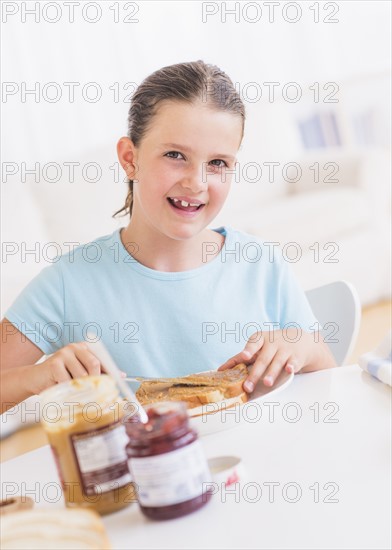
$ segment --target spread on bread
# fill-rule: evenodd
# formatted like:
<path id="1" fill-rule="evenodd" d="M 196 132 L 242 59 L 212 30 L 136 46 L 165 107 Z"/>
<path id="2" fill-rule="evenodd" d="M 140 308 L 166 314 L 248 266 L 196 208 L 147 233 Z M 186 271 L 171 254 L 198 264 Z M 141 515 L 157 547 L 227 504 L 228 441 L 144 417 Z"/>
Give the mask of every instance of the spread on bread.
<path id="1" fill-rule="evenodd" d="M 146 381 L 141 384 L 136 393 L 137 397 L 142 405 L 163 401 L 184 401 L 187 405 L 189 415 L 194 416 L 208 412 L 214 412 L 214 407 L 201 407 L 212 403 L 219 404 L 219 409 L 236 405 L 247 401 L 247 393 L 243 390 L 242 385 L 248 375 L 247 365 L 241 363 L 230 369 L 222 371 L 212 371 L 175 378 L 171 378 L 166 381 Z"/>

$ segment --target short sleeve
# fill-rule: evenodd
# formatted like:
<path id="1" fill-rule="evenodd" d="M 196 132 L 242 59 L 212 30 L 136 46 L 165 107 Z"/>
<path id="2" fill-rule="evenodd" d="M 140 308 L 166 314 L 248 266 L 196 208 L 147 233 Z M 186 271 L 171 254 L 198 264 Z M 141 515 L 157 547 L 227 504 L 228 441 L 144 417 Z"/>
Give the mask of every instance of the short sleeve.
<path id="1" fill-rule="evenodd" d="M 318 322 L 312 310 L 305 293 L 295 275 L 290 264 L 281 255 L 280 262 L 280 286 L 279 297 L 280 319 L 280 329 L 291 326 L 299 325 L 301 329 L 307 332 L 312 332 L 318 330 Z"/>
<path id="2" fill-rule="evenodd" d="M 43 351 L 47 356 L 64 346 L 62 340 L 64 315 L 64 294 L 61 270 L 57 263 L 46 267 L 37 275 L 30 282 L 21 292 L 9 308 L 5 311 L 4 316 L 23 334 Z"/>

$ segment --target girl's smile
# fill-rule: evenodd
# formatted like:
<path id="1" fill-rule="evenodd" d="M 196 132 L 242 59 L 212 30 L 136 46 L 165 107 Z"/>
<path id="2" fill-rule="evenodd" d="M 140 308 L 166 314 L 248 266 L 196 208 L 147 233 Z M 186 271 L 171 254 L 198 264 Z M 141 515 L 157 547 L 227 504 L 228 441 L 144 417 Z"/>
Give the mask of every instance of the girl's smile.
<path id="1" fill-rule="evenodd" d="M 206 204 L 190 197 L 168 197 L 168 201 L 171 207 L 180 215 L 188 217 L 192 217 L 196 216 L 205 205 Z"/>

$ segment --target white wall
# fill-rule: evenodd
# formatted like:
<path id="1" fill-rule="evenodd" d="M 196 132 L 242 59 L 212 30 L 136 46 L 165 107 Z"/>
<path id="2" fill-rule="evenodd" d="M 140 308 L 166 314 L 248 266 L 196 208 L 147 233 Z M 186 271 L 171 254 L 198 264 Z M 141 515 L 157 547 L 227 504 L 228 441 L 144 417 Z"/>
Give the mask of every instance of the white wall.
<path id="1" fill-rule="evenodd" d="M 137 2 L 136 23 L 113 22 L 112 4 L 118 6 L 121 20 L 126 14 L 123 2 L 99 2 L 103 17 L 96 23 L 89 23 L 81 17 L 81 6 L 75 8 L 75 21 L 69 24 L 66 6 L 58 2 L 62 16 L 58 22 L 50 23 L 43 20 L 45 2 L 40 2 L 38 23 L 31 14 L 22 19 L 22 3 L 33 9 L 35 2 L 19 3 L 19 12 L 7 16 L 3 27 L 2 76 L 8 90 L 14 85 L 18 92 L 2 97 L 2 162 L 16 162 L 18 173 L 2 179 L 2 241 L 19 245 L 24 241 L 31 247 L 49 240 L 85 242 L 126 223 L 111 220 L 111 214 L 124 203 L 125 187 L 121 182 L 114 184 L 110 166 L 117 161 L 116 142 L 125 133 L 129 103 L 124 102 L 126 83 L 138 83 L 151 72 L 165 65 L 199 59 L 220 65 L 241 88 L 250 82 L 298 82 L 304 89 L 313 82 L 347 82 L 373 74 L 384 74 L 390 67 L 389 37 L 390 3 L 375 1 L 336 2 L 339 22 L 327 24 L 322 21 L 330 11 L 319 1 L 321 22 L 315 24 L 309 2 L 300 2 L 302 17 L 297 23 L 290 23 L 282 18 L 285 1 L 276 9 L 275 22 L 269 23 L 265 2 L 258 2 L 263 14 L 259 22 L 247 22 L 242 15 L 238 23 L 228 14 L 226 22 L 222 22 L 222 3 L 215 3 L 221 12 L 202 21 L 202 2 Z M 244 159 L 269 160 L 294 158 L 301 153 L 301 144 L 292 124 L 293 117 L 301 107 L 278 99 L 271 104 L 264 95 L 258 103 L 247 103 L 248 117 L 245 137 L 241 153 Z M 37 262 L 30 256 L 23 264 L 19 251 L 3 261 L 2 311 L 31 277 L 46 264 L 42 258 Z M 21 182 L 21 162 L 29 168 L 37 161 L 42 166 L 53 161 L 63 167 L 62 179 L 57 183 L 46 181 L 41 171 L 38 182 L 28 175 L 26 183 Z M 99 162 L 104 173 L 98 183 L 84 182 L 80 169 L 76 169 L 76 182 L 69 182 L 64 162 Z M 102 98 L 94 104 L 84 100 L 79 90 L 88 82 L 95 82 L 102 91 Z M 63 94 L 59 101 L 51 103 L 43 96 L 43 86 L 50 82 L 57 82 Z M 24 99 L 21 93 L 23 86 L 30 89 L 38 82 L 41 90 L 37 103 L 31 94 Z M 64 82 L 77 82 L 75 101 L 70 103 Z M 120 88 L 120 101 L 115 102 L 111 88 L 116 82 Z M 256 11 L 249 10 L 244 17 L 254 18 Z M 53 19 L 55 12 L 48 9 L 47 18 Z M 272 195 L 280 191 L 278 183 L 272 190 Z M 233 7 L 234 2 L 226 2 L 227 8 Z M 93 8 L 87 15 L 93 18 Z"/>

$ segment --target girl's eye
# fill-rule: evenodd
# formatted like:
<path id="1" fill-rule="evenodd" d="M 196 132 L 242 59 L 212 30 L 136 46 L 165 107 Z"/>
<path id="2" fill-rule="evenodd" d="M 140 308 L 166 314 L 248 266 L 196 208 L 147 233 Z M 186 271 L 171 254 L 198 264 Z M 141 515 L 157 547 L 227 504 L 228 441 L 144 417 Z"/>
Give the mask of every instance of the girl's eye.
<path id="1" fill-rule="evenodd" d="M 184 160 L 184 158 L 183 154 L 177 151 L 169 151 L 163 156 L 177 160 L 180 160 L 179 154 Z M 219 168 L 228 167 L 227 163 L 221 159 L 215 159 L 209 162 L 214 167 Z"/>
<path id="2" fill-rule="evenodd" d="M 228 167 L 227 163 L 221 159 L 215 159 L 209 162 L 214 163 L 224 163 L 222 164 L 213 164 L 213 166 L 215 166 L 219 168 L 222 167 Z"/>
<path id="3" fill-rule="evenodd" d="M 173 155 L 180 155 L 184 158 L 182 154 L 177 151 L 169 151 L 169 152 L 164 155 L 164 156 Z M 169 156 L 168 158 L 178 159 L 178 157 L 176 156 Z"/>

